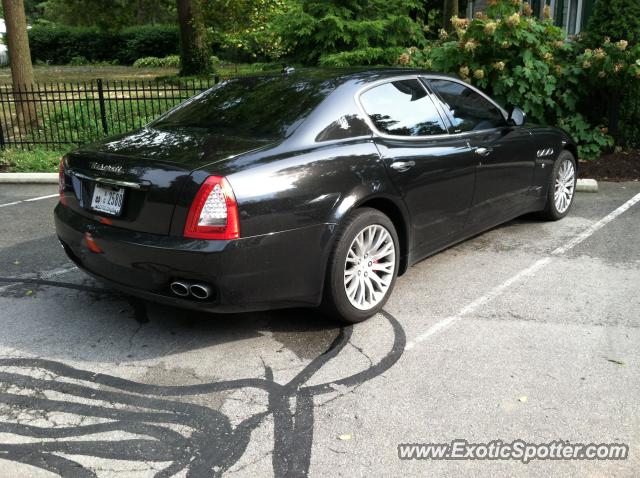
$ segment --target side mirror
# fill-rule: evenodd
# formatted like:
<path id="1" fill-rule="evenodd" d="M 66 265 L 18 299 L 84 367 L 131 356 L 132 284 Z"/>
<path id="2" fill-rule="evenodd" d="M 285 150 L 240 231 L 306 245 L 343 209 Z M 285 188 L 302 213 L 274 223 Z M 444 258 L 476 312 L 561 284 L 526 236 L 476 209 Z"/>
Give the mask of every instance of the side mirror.
<path id="1" fill-rule="evenodd" d="M 515 106 L 511 111 L 508 120 L 508 124 L 511 126 L 523 126 L 526 121 L 526 113 L 521 109 Z"/>

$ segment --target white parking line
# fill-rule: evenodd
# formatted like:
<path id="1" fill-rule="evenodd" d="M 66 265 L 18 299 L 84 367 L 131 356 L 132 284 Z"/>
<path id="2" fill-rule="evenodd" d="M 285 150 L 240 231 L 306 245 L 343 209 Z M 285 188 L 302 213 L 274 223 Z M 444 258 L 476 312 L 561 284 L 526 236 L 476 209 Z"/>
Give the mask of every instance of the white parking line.
<path id="1" fill-rule="evenodd" d="M 15 277 L 16 280 L 27 279 L 49 279 L 53 277 L 61 275 L 77 270 L 77 266 L 64 266 L 52 270 L 39 273 L 33 273 L 25 274 Z M 0 292 L 15 286 L 17 283 L 11 283 L 0 287 Z"/>
<path id="2" fill-rule="evenodd" d="M 25 202 L 31 202 L 50 198 L 57 197 L 60 195 L 58 194 L 53 194 L 51 195 L 43 196 L 39 197 L 22 200 L 9 203 L 1 204 L 0 203 L 0 208 L 18 204 Z"/>
<path id="3" fill-rule="evenodd" d="M 38 197 L 24 200 L 24 202 L 38 201 L 39 200 L 46 199 L 59 196 L 58 192 L 57 194 L 54 194 Z"/>
<path id="4" fill-rule="evenodd" d="M 563 254 L 585 240 L 594 233 L 619 216 L 625 212 L 638 202 L 640 202 L 640 194 L 638 194 L 632 198 L 603 218 L 589 227 L 584 231 L 566 244 L 554 250 L 551 254 L 556 255 Z"/>
<path id="5" fill-rule="evenodd" d="M 455 315 L 440 320 L 414 339 L 407 342 L 404 350 L 410 350 L 415 348 L 419 344 L 431 337 L 447 329 L 463 318 L 464 316 L 473 312 L 483 305 L 487 303 L 501 295 L 514 284 L 526 277 L 530 277 L 547 265 L 552 262 L 552 257 L 546 257 L 536 261 L 530 266 L 522 270 L 489 291 L 463 308 Z M 606 216 L 590 226 L 577 236 L 564 245 L 555 249 L 551 253 L 552 256 L 562 255 L 579 244 L 629 209 L 640 201 L 640 194 L 637 194 L 629 200 Z"/>

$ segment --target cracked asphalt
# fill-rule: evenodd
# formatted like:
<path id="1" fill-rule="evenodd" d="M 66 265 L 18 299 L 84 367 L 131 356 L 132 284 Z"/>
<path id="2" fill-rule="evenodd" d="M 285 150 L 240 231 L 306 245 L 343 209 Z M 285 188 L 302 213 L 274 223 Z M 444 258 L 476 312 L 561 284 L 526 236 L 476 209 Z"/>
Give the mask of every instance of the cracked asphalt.
<path id="1" fill-rule="evenodd" d="M 638 476 L 640 461 L 640 203 L 636 203 L 565 251 L 556 251 L 640 193 L 640 183 L 601 183 L 599 194 L 579 194 L 570 216 L 553 224 L 524 216 L 421 262 L 398 280 L 395 291 L 383 313 L 353 328 L 340 329 L 317 312 L 303 309 L 236 315 L 206 315 L 137 301 L 116 293 L 74 268 L 57 243 L 51 217 L 56 198 L 2 205 L 56 193 L 56 186 L 0 186 L 0 477 L 99 476 L 494 476 Z M 448 443 L 456 438 L 475 443 L 521 439 L 529 442 L 628 443 L 629 458 L 616 461 L 557 461 L 399 460 L 397 446 L 401 443 Z"/>

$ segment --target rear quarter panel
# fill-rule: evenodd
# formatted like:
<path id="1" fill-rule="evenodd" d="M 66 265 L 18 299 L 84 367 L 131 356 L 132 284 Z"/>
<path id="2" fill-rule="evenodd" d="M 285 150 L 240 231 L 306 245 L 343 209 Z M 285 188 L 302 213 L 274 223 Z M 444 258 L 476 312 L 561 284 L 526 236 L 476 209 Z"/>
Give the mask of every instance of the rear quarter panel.
<path id="1" fill-rule="evenodd" d="M 178 228 L 183 227 L 190 202 L 202 181 L 209 175 L 227 176 L 235 194 L 240 216 L 241 237 L 250 237 L 320 224 L 337 223 L 353 207 L 368 197 L 382 196 L 394 193 L 376 147 L 370 137 L 319 144 L 313 147 L 292 149 L 283 144 L 273 149 L 238 158 L 204 168 L 193 173 L 191 182 L 186 187 L 176 211 L 173 222 Z"/>

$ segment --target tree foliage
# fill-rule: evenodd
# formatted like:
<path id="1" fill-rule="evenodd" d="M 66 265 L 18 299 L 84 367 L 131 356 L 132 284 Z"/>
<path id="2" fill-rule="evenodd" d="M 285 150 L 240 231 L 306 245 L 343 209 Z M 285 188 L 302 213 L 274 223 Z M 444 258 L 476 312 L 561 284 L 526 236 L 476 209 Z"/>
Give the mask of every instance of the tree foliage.
<path id="1" fill-rule="evenodd" d="M 586 39 L 592 45 L 596 45 L 603 42 L 605 38 L 609 38 L 613 41 L 626 40 L 633 44 L 640 42 L 640 1 L 636 0 L 597 0 L 595 6 L 593 14 L 588 22 Z"/>
<path id="2" fill-rule="evenodd" d="M 118 31 L 106 31 L 93 27 L 77 27 L 46 25 L 35 25 L 28 32 L 33 61 L 55 64 L 71 63 L 72 59 L 83 60 L 88 63 L 105 61 L 123 64 L 130 64 L 143 57 L 154 56 L 162 57 L 178 53 L 179 35 L 178 27 L 171 25 L 147 25 L 124 28 Z"/>
<path id="3" fill-rule="evenodd" d="M 226 56 L 241 60 L 255 61 L 255 59 L 278 59 L 287 53 L 278 32 L 272 26 L 272 19 L 284 13 L 289 0 L 210 0 L 203 4 L 203 11 L 209 42 L 225 52 Z"/>
<path id="4" fill-rule="evenodd" d="M 456 74 L 465 80 L 486 90 L 504 104 L 522 107 L 534 122 L 563 126 L 573 134 L 581 145 L 581 157 L 588 158 L 597 156 L 602 149 L 612 144 L 612 139 L 607 135 L 605 127 L 595 127 L 587 120 L 590 106 L 581 111 L 580 106 L 597 96 L 600 102 L 606 101 L 608 92 L 617 90 L 626 82 L 637 82 L 640 78 L 640 49 L 632 50 L 626 41 L 612 42 L 608 40 L 595 49 L 590 49 L 578 42 L 567 42 L 565 33 L 548 19 L 542 20 L 521 13 L 513 1 L 494 1 L 487 12 L 471 21 L 464 19 L 454 19 L 454 32 L 450 34 L 443 30 L 440 39 L 424 48 L 412 48 L 400 57 L 399 62 Z M 595 118 L 601 122 L 605 118 Z"/>
<path id="5" fill-rule="evenodd" d="M 288 0 L 283 12 L 272 19 L 272 27 L 284 43 L 285 47 L 295 59 L 310 64 L 319 64 L 325 66 L 344 66 L 354 64 L 376 64 L 392 62 L 405 47 L 414 44 L 422 45 L 424 41 L 421 24 L 411 18 L 410 13 L 420 7 L 420 1 L 413 0 Z"/>
<path id="6" fill-rule="evenodd" d="M 465 11 L 467 0 L 45 0 L 24 0 L 28 20 L 36 23 L 31 35 L 36 41 L 33 50 L 39 58 L 79 58 L 101 49 L 106 57 L 118 52 L 118 61 L 130 63 L 141 57 L 162 57 L 177 51 L 166 47 L 168 41 L 177 47 L 176 33 L 131 32 L 118 41 L 108 39 L 119 37 L 127 25 L 165 22 L 181 26 L 182 68 L 184 74 L 208 72 L 210 53 L 235 61 L 283 61 L 324 66 L 391 64 L 413 65 L 457 74 L 464 79 L 485 89 L 505 103 L 523 107 L 534 121 L 563 126 L 576 136 L 582 147 L 582 157 L 591 157 L 612 143 L 605 127 L 619 124 L 615 111 L 636 110 L 637 97 L 623 92 L 640 90 L 640 0 L 596 0 L 595 9 L 584 36 L 568 40 L 562 30 L 553 24 L 548 6 L 544 21 L 532 16 L 530 3 L 519 0 L 488 0 L 485 13 L 470 21 L 453 16 L 450 29 L 437 30 L 458 2 L 461 11 Z M 57 30 L 38 31 L 37 23 L 47 23 L 82 26 L 74 40 L 66 41 Z M 635 135 L 635 144 L 640 143 L 635 130 L 624 126 L 625 135 Z M 128 56 L 122 54 L 122 47 L 136 53 Z M 98 28 L 104 36 L 94 36 Z"/>
<path id="7" fill-rule="evenodd" d="M 175 0 L 50 0 L 38 2 L 31 0 L 31 21 L 36 20 L 70 26 L 76 26 L 97 27 L 104 30 L 112 30 L 134 25 L 176 23 L 176 9 Z"/>
<path id="8" fill-rule="evenodd" d="M 41 16 L 43 8 L 43 0 L 23 0 L 24 8 L 27 21 L 30 24 L 37 20 Z M 0 2 L 0 15 L 3 19 L 5 15 L 4 8 Z"/>

